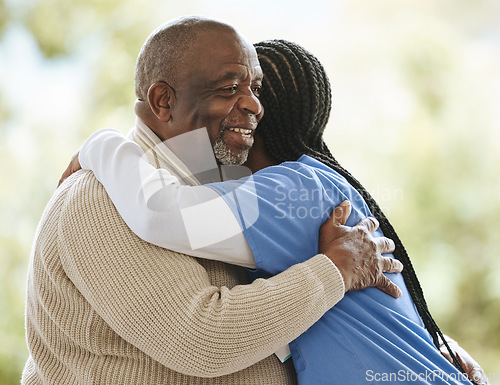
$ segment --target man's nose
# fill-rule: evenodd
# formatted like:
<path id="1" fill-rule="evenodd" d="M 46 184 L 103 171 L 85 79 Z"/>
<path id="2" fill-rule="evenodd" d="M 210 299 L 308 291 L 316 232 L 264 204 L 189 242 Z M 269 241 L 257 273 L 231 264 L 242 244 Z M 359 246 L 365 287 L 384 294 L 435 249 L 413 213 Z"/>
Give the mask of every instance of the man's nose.
<path id="1" fill-rule="evenodd" d="M 250 89 L 247 93 L 240 98 L 239 103 L 239 108 L 245 112 L 245 113 L 258 116 L 262 114 L 263 108 L 261 103 L 257 96 Z"/>

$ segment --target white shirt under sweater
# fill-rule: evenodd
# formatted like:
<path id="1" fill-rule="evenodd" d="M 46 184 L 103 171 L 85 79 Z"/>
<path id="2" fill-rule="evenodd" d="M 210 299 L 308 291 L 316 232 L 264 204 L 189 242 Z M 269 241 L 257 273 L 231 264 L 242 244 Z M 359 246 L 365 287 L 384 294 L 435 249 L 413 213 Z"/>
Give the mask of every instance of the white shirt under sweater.
<path id="1" fill-rule="evenodd" d="M 102 187 L 91 173 L 82 171 L 69 178 L 55 193 L 44 212 L 35 236 L 27 281 L 26 330 L 30 355 L 23 373 L 22 384 L 285 384 L 295 382 L 289 371 L 272 356 L 273 351 L 297 337 L 343 297 L 344 287 L 340 273 L 325 256 L 318 255 L 268 280 L 258 280 L 251 284 L 244 284 L 244 272 L 233 266 L 213 261 L 199 260 L 155 246 L 140 239 L 127 227 Z M 146 151 L 152 143 L 143 144 Z"/>
<path id="2" fill-rule="evenodd" d="M 102 183 L 120 214 L 130 228 L 141 238 L 156 245 L 187 254 L 207 259 L 212 259 L 249 268 L 255 268 L 254 256 L 244 236 L 240 225 L 223 198 L 215 191 L 205 186 L 182 185 L 177 177 L 164 168 L 157 169 L 148 162 L 147 156 L 139 145 L 127 139 L 116 130 L 104 129 L 94 133 L 86 140 L 79 153 L 79 160 L 83 169 L 93 171 L 97 179 Z M 162 146 L 162 151 L 167 157 L 178 164 L 182 161 L 165 146 Z M 198 137 L 197 144 L 202 146 L 199 138 L 200 132 L 184 134 Z M 193 178 L 189 170 L 180 175 Z M 251 176 L 246 182 L 247 186 L 253 182 Z M 207 135 L 206 135 L 206 145 L 211 146 Z M 138 120 L 139 125 L 145 124 Z M 191 184 L 198 183 L 191 180 Z"/>

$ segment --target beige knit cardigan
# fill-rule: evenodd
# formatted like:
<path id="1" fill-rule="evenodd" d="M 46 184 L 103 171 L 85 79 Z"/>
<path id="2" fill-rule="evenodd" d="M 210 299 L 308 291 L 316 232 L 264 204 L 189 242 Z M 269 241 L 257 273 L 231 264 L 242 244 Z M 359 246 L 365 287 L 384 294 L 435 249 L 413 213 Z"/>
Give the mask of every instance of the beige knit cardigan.
<path id="1" fill-rule="evenodd" d="M 54 194 L 43 214 L 36 233 L 28 271 L 26 310 L 26 335 L 30 354 L 23 372 L 22 384 L 243 384 L 296 384 L 296 376 L 290 359 L 283 365 L 272 353 L 301 334 L 344 296 L 344 285 L 339 271 L 324 255 L 318 255 L 268 280 L 259 279 L 248 285 L 245 269 L 224 263 L 198 259 L 158 247 L 141 240 L 126 226 L 102 186 L 89 171 L 81 171 L 71 176 Z"/>

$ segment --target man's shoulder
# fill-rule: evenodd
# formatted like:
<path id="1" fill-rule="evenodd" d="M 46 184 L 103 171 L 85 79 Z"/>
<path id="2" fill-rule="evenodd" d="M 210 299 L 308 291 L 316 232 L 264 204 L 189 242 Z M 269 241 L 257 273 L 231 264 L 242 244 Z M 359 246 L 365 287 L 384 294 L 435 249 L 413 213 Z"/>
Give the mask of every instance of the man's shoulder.
<path id="1" fill-rule="evenodd" d="M 82 229 L 95 228 L 97 223 L 102 222 L 103 212 L 108 214 L 108 218 L 114 212 L 118 215 L 111 201 L 107 195 L 103 187 L 94 176 L 92 172 L 82 170 L 73 174 L 64 181 L 56 190 L 47 204 L 39 222 L 35 238 L 37 248 L 43 247 L 48 244 L 55 241 L 63 233 L 69 232 L 77 234 L 81 234 Z"/>
<path id="2" fill-rule="evenodd" d="M 91 216 L 101 210 L 116 210 L 104 187 L 96 178 L 92 171 L 85 170 L 81 170 L 69 176 L 58 189 L 54 195 L 53 199 L 59 200 L 62 205 L 62 211 L 69 212 L 74 212 L 81 216 Z"/>
<path id="3" fill-rule="evenodd" d="M 80 170 L 72 175 L 59 187 L 60 191 L 56 192 L 58 203 L 60 210 L 57 214 L 57 232 L 59 237 L 67 242 L 102 242 L 110 238 L 119 239 L 121 243 L 126 243 L 127 247 L 144 248 L 147 243 L 134 234 L 126 224 L 111 200 L 104 187 L 95 176 L 92 171 Z M 109 243 L 105 242 L 100 245 L 104 248 L 109 247 Z"/>

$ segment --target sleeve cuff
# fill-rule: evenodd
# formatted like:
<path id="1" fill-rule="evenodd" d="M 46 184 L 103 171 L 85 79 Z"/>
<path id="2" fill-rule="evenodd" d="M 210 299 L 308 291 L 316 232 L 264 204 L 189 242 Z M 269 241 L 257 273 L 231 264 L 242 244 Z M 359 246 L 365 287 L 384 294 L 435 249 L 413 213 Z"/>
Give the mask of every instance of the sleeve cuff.
<path id="1" fill-rule="evenodd" d="M 91 134 L 91 136 L 86 140 L 82 146 L 79 151 L 79 158 L 80 166 L 85 170 L 93 170 L 93 166 L 92 157 L 93 155 L 92 150 L 96 144 L 92 142 L 102 143 L 104 139 L 111 136 L 112 137 L 119 135 L 121 135 L 119 131 L 112 129 L 101 129 Z"/>
<path id="2" fill-rule="evenodd" d="M 328 257 L 323 254 L 318 254 L 305 262 L 321 282 L 323 286 L 325 298 L 325 303 L 328 310 L 340 301 L 344 297 L 345 291 L 345 284 L 342 275 L 336 266 Z"/>

